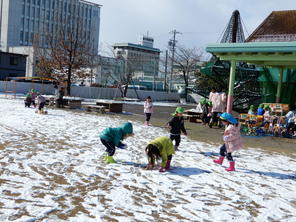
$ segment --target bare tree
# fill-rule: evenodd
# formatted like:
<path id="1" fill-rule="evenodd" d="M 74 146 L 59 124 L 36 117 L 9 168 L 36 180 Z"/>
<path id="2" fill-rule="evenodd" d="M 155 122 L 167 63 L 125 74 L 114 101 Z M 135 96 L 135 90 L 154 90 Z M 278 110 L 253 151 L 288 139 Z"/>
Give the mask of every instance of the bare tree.
<path id="1" fill-rule="evenodd" d="M 81 19 L 77 13 L 74 13 L 76 6 L 73 4 L 69 6 L 73 12 L 66 17 L 62 16 L 63 15 L 59 10 L 56 14 L 56 19 L 60 21 L 56 23 L 54 30 L 49 31 L 44 34 L 40 34 L 38 38 L 34 39 L 35 42 L 37 66 L 39 70 L 43 72 L 45 70 L 51 73 L 51 76 L 61 81 L 66 81 L 67 85 L 67 92 L 69 96 L 71 93 L 71 83 L 77 80 L 82 80 L 91 76 L 92 68 L 96 65 L 93 61 L 97 51 L 94 47 L 91 30 L 85 30 L 85 21 Z"/>
<path id="2" fill-rule="evenodd" d="M 187 100 L 189 82 L 190 78 L 190 77 L 194 77 L 199 71 L 199 67 L 198 63 L 201 61 L 202 53 L 200 49 L 194 48 L 186 48 L 181 46 L 177 46 L 175 52 L 173 64 L 173 71 L 172 76 L 173 74 L 174 78 L 181 77 L 184 82 L 185 97 Z M 169 56 L 170 57 L 172 57 L 171 52 Z"/>
<path id="3" fill-rule="evenodd" d="M 129 85 L 133 84 L 133 80 L 134 76 L 137 72 L 142 72 L 143 70 L 142 66 L 143 66 L 144 61 L 142 57 L 136 56 L 129 57 L 127 58 L 121 55 L 116 53 L 114 49 L 110 47 L 110 55 L 117 60 L 116 64 L 122 65 L 124 67 L 118 73 L 118 77 L 115 79 L 111 72 L 109 76 L 109 77 L 113 79 L 116 83 L 117 81 L 117 87 L 120 91 L 121 95 L 121 97 L 126 97 Z M 104 62 L 102 62 L 102 65 L 104 65 Z M 136 93 L 138 96 L 137 92 Z"/>

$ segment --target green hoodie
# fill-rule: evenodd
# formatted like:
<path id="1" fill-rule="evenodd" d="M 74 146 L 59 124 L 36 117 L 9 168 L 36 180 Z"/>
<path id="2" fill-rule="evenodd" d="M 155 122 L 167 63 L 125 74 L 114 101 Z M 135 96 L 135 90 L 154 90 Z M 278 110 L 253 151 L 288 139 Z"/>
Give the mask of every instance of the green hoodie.
<path id="1" fill-rule="evenodd" d="M 100 135 L 100 138 L 104 140 L 112 143 L 116 146 L 118 146 L 125 135 L 134 133 L 133 132 L 133 128 L 132 123 L 128 122 L 126 122 L 119 127 L 117 128 L 107 128 L 102 131 Z"/>
<path id="2" fill-rule="evenodd" d="M 163 136 L 164 137 L 159 137 L 149 142 L 149 144 L 151 144 L 157 147 L 159 150 L 162 160 L 161 166 L 164 167 L 166 166 L 166 163 L 168 159 L 168 156 L 175 154 L 175 152 L 173 144 L 171 140 L 167 137 Z"/>

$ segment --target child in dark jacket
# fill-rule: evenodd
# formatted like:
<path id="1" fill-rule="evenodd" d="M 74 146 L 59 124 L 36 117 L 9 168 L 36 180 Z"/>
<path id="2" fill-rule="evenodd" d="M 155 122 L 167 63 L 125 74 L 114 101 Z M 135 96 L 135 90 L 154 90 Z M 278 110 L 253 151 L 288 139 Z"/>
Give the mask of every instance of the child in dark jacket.
<path id="1" fill-rule="evenodd" d="M 27 93 L 24 101 L 25 103 L 25 107 L 31 108 L 30 107 L 32 102 L 32 98 L 31 93 Z"/>
<path id="2" fill-rule="evenodd" d="M 173 141 L 175 141 L 175 151 L 176 149 L 177 151 L 181 141 L 181 130 L 185 136 L 187 133 L 184 124 L 184 119 L 182 115 L 184 111 L 184 108 L 180 107 L 177 107 L 175 113 L 173 113 L 173 118 L 168 122 L 168 126 L 170 129 L 170 139 Z"/>
<path id="3" fill-rule="evenodd" d="M 209 116 L 208 118 L 209 110 L 209 101 L 207 101 L 207 100 L 203 98 L 200 102 L 202 111 L 201 118 L 203 126 L 204 125 L 209 123 Z"/>
<path id="4" fill-rule="evenodd" d="M 132 123 L 128 122 L 126 122 L 119 127 L 117 128 L 107 128 L 102 131 L 100 135 L 100 138 L 102 143 L 106 148 L 107 156 L 104 157 L 105 162 L 108 163 L 116 163 L 116 162 L 113 158 L 113 156 L 115 152 L 116 147 L 118 148 L 125 149 L 127 146 L 120 141 L 132 135 L 133 135 L 133 128 Z"/>

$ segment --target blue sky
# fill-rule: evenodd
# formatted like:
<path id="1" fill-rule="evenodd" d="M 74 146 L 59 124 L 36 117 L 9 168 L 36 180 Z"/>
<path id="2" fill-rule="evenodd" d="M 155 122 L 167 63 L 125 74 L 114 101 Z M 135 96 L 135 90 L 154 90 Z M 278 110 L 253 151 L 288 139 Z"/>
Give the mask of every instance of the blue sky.
<path id="1" fill-rule="evenodd" d="M 273 11 L 284 10 L 292 10 L 296 9 L 296 4 L 295 0 L 88 0 L 102 5 L 101 14 L 100 43 L 102 50 L 115 43 L 121 43 L 125 42 L 137 43 L 139 35 L 149 33 L 150 37 L 154 37 L 154 46 L 162 50 L 166 48 L 167 43 L 172 36 L 169 32 L 174 29 L 183 33 L 177 36 L 178 43 L 188 48 L 205 48 L 207 44 L 218 42 L 234 10 L 239 10 L 245 27 L 245 35 L 247 36 L 252 33 L 257 26 Z"/>

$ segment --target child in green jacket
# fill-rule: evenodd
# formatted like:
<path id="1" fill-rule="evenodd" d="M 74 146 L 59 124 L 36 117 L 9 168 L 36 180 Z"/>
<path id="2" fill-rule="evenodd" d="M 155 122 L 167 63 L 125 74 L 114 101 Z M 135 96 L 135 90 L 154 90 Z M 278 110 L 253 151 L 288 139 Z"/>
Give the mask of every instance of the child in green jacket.
<path id="1" fill-rule="evenodd" d="M 106 147 L 106 151 L 108 154 L 104 159 L 106 163 L 116 163 L 116 162 L 113 158 L 113 156 L 115 152 L 116 147 L 118 148 L 125 149 L 127 146 L 120 141 L 132 135 L 133 135 L 133 128 L 132 123 L 128 122 L 126 122 L 119 127 L 117 128 L 107 128 L 102 131 L 100 135 L 100 137 L 102 144 Z"/>
<path id="2" fill-rule="evenodd" d="M 167 137 L 159 137 L 149 142 L 149 143 L 145 150 L 148 157 L 148 162 L 147 169 L 150 170 L 154 168 L 156 160 L 157 160 L 161 159 L 162 161 L 161 165 L 160 172 L 164 172 L 170 169 L 170 165 L 173 153 L 174 154 L 175 154 L 175 150 L 172 141 Z"/>

